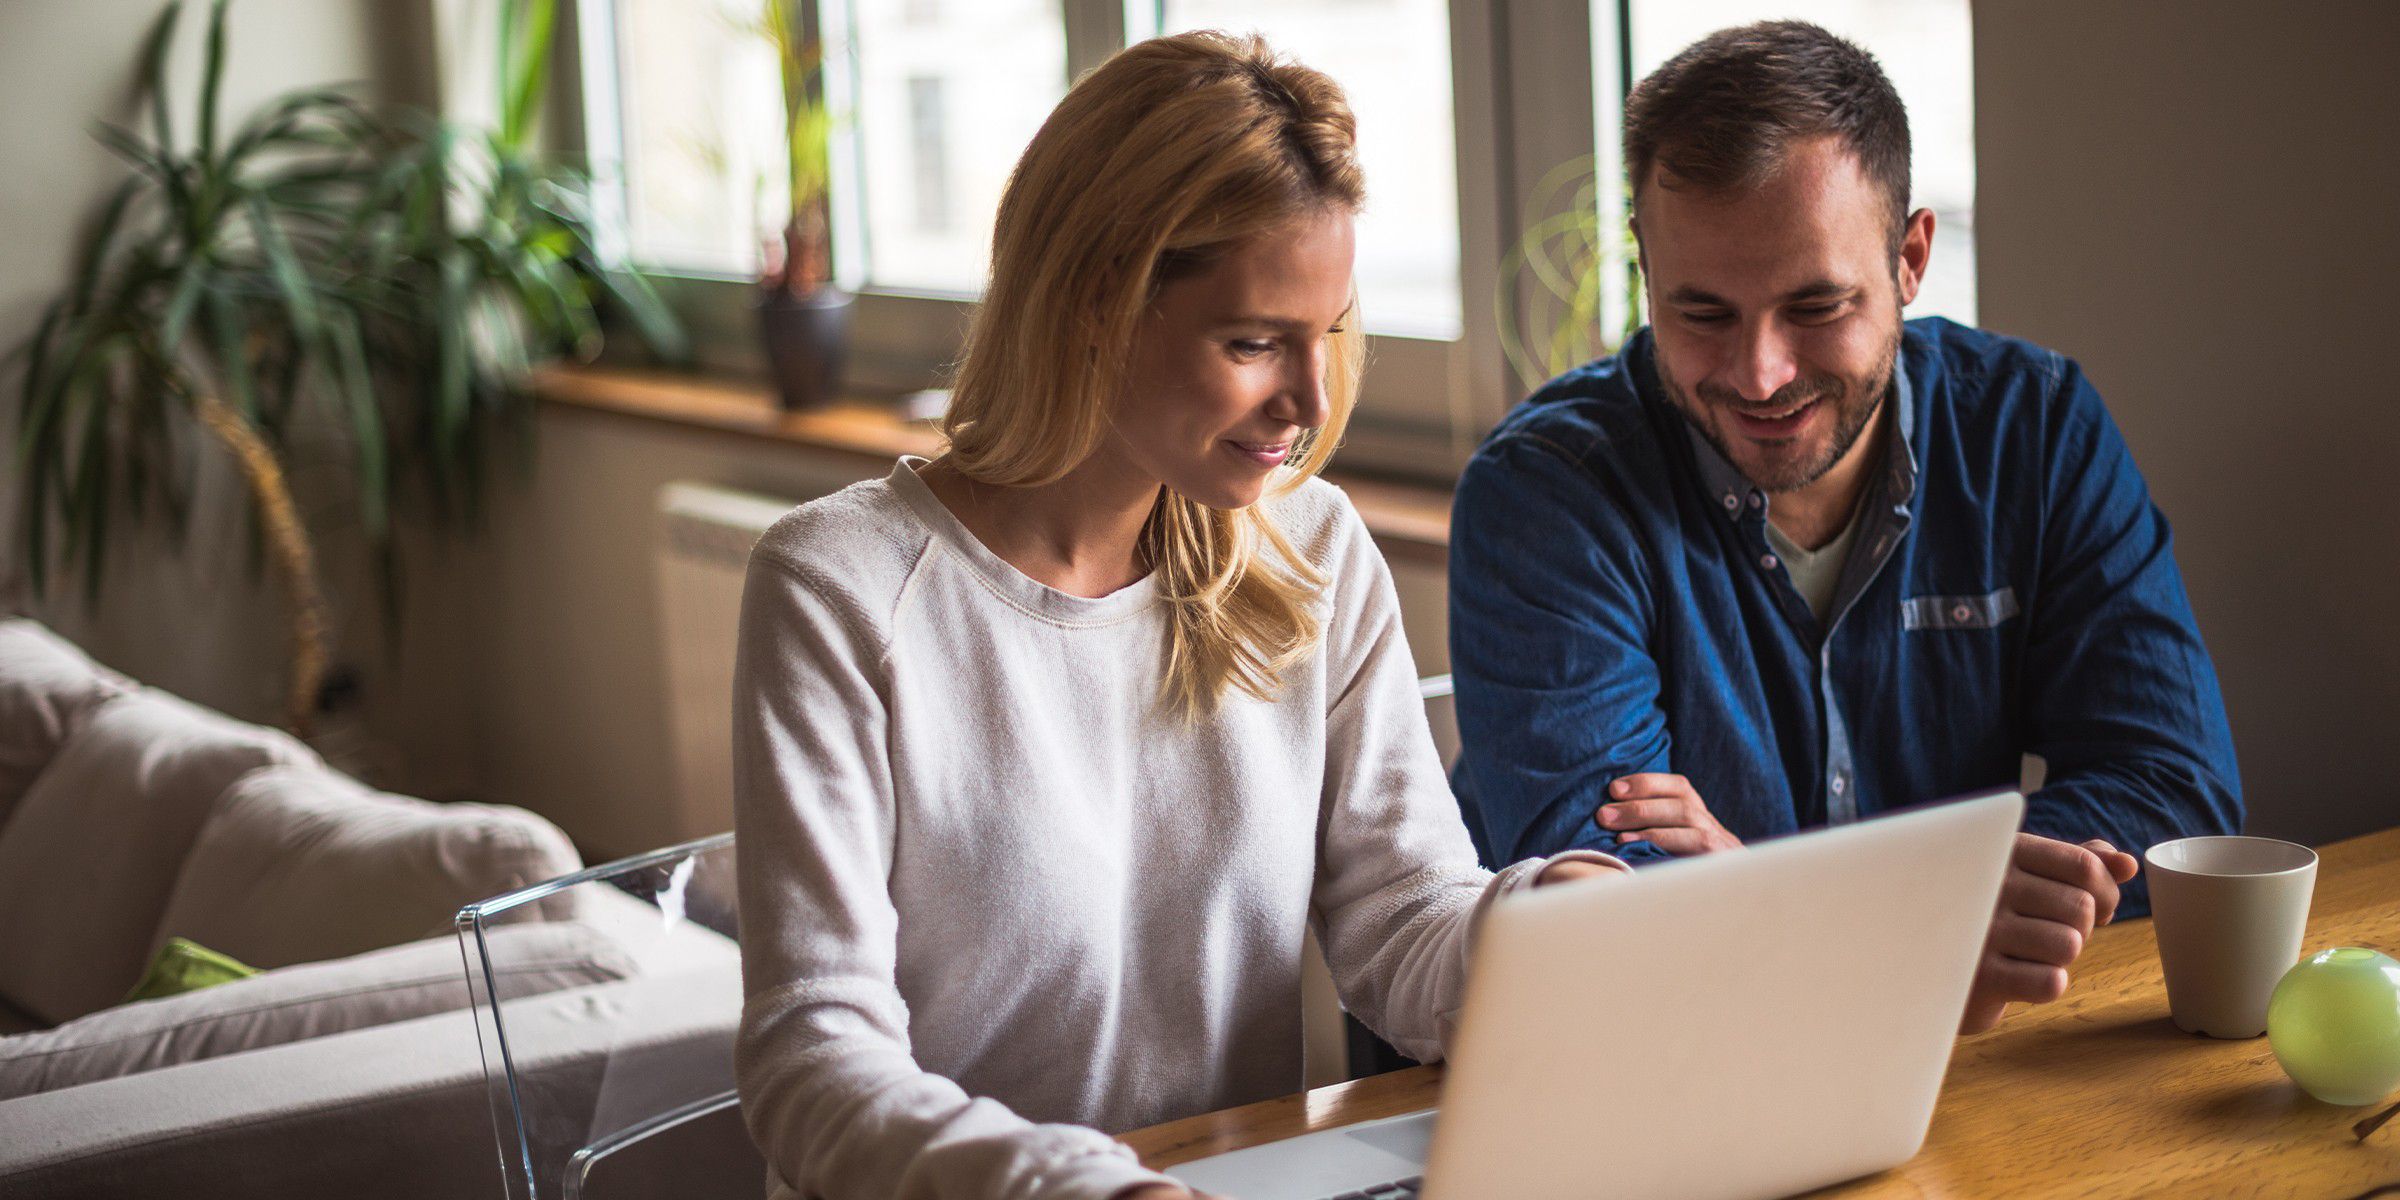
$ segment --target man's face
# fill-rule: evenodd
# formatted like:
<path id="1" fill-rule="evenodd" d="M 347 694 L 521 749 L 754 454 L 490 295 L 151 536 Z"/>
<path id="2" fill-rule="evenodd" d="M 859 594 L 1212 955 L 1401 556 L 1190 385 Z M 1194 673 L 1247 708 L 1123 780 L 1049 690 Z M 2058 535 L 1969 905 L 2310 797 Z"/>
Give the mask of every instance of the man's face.
<path id="1" fill-rule="evenodd" d="M 1671 399 L 1733 465 L 1760 488 L 1782 494 L 1806 488 L 1853 454 L 1884 401 L 1900 339 L 1901 308 L 1915 296 L 1929 250 L 1933 216 L 1922 210 L 1910 218 L 1897 265 L 1891 249 L 1888 204 L 1840 142 L 1827 136 L 1795 148 L 1780 173 L 1752 191 L 1716 196 L 1644 182 L 1639 227 L 1660 377 Z"/>

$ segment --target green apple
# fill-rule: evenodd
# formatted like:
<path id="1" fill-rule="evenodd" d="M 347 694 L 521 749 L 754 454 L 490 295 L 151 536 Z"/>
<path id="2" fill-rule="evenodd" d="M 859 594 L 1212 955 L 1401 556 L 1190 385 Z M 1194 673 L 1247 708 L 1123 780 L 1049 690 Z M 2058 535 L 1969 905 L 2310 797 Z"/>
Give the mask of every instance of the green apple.
<path id="1" fill-rule="evenodd" d="M 2371 949 L 2348 947 L 2325 950 L 2299 963 L 2284 975 L 2271 996 L 2267 1016 L 2269 1044 L 2285 1071 L 2309 1094 L 2332 1105 L 2349 1106 L 2369 1105 L 2400 1088 L 2400 962 Z"/>

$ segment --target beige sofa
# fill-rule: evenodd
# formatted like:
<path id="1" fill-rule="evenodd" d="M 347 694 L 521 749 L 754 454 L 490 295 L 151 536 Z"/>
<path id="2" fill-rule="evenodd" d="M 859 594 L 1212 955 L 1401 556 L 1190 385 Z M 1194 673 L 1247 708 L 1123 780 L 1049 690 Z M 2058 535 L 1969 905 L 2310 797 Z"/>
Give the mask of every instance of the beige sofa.
<path id="1" fill-rule="evenodd" d="M 297 740 L 208 711 L 110 672 L 32 621 L 0 620 L 0 1197 L 344 1195 L 348 1199 L 502 1194 L 484 1064 L 451 915 L 460 905 L 579 868 L 574 849 L 553 825 L 519 809 L 437 804 L 377 793 L 332 770 Z M 627 1034 L 607 1017 L 641 989 L 671 986 L 682 997 L 695 970 L 719 982 L 707 1002 L 670 1005 L 675 1027 L 643 1034 L 703 1050 L 729 1043 L 738 1008 L 738 957 L 731 940 L 694 926 L 659 955 L 653 908 L 607 888 L 526 907 L 529 921 L 503 930 L 510 1022 L 549 1023 L 544 1061 L 518 1062 L 520 1072 L 573 1072 L 583 1060 L 605 1061 Z M 179 935 L 265 970 L 261 975 L 174 997 L 122 1002 L 159 946 Z"/>

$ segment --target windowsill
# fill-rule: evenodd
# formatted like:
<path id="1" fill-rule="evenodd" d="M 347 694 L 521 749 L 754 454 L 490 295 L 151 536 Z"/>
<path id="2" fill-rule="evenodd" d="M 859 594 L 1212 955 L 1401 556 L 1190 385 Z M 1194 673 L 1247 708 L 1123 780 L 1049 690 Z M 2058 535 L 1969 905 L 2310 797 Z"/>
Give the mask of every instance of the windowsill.
<path id="1" fill-rule="evenodd" d="M 552 366 L 536 371 L 531 390 L 544 403 L 819 450 L 884 464 L 903 454 L 938 454 L 941 440 L 929 422 L 906 420 L 887 406 L 860 398 L 804 413 L 779 410 L 767 385 L 735 379 L 610 367 Z M 1326 477 L 1346 491 L 1388 557 L 1438 565 L 1446 560 L 1451 492 L 1445 487 L 1371 479 L 1334 469 Z"/>

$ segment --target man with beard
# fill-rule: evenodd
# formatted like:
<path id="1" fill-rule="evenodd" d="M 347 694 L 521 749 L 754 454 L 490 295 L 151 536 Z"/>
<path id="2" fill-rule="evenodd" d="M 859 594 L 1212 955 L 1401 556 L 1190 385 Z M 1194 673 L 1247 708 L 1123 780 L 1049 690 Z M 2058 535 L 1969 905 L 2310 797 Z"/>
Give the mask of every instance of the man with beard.
<path id="1" fill-rule="evenodd" d="M 2169 837 L 2234 831 L 2242 817 L 2233 747 L 2218 687 L 2171 554 L 2171 537 L 2100 397 L 2073 362 L 2040 347 L 1936 319 L 1901 321 L 1929 266 L 1934 214 L 1908 210 L 1909 140 L 1902 103 L 1870 55 L 1810 24 L 1777 21 L 1712 34 L 1658 69 L 1628 97 L 1624 143 L 1652 324 L 1617 353 L 1554 379 L 1503 420 L 1461 475 L 1452 530 L 1451 638 L 1463 754 L 1456 779 L 1468 825 L 1492 863 L 1587 846 L 1638 863 L 1731 849 L 1746 841 L 2017 781 L 2024 754 L 2044 760 L 1963 1025 L 1988 1028 L 2008 1003 L 2055 1000 L 2094 925 L 2146 909 L 2133 854 Z"/>

